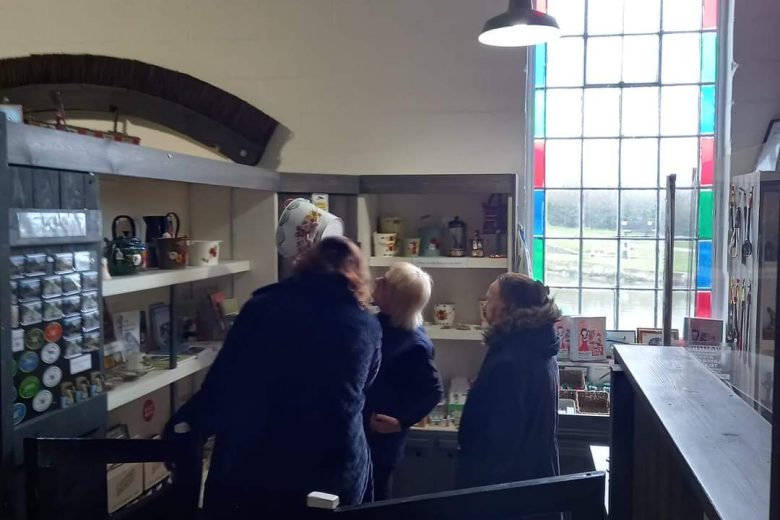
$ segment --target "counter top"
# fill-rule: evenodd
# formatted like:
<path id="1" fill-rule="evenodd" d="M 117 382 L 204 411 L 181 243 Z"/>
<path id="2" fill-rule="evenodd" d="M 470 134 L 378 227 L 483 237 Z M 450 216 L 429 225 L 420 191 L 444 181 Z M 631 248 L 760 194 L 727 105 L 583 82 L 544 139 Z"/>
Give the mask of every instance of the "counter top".
<path id="1" fill-rule="evenodd" d="M 699 498 L 714 513 L 709 517 L 730 520 L 769 518 L 771 450 L 771 425 L 682 347 L 616 346 L 616 362 L 625 373 L 638 399 L 648 404 L 653 418 L 674 445 L 674 455 L 699 494 Z"/>

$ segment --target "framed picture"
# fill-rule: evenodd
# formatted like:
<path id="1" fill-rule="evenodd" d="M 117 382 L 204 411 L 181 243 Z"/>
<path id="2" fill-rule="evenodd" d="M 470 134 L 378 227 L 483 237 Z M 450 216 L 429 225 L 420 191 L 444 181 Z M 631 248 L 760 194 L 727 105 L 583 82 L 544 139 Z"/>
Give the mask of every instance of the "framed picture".
<path id="1" fill-rule="evenodd" d="M 637 328 L 637 343 L 654 346 L 661 346 L 663 343 L 663 330 L 659 328 Z M 672 338 L 675 340 L 679 340 L 679 329 L 672 329 Z"/>
<path id="2" fill-rule="evenodd" d="M 605 346 L 608 358 L 613 356 L 613 349 L 615 345 L 635 344 L 637 341 L 637 335 L 635 330 L 607 330 L 605 333 Z"/>
<path id="3" fill-rule="evenodd" d="M 154 346 L 157 350 L 164 351 L 169 351 L 171 347 L 171 335 L 170 306 L 159 303 L 149 307 L 150 327 L 150 335 Z"/>

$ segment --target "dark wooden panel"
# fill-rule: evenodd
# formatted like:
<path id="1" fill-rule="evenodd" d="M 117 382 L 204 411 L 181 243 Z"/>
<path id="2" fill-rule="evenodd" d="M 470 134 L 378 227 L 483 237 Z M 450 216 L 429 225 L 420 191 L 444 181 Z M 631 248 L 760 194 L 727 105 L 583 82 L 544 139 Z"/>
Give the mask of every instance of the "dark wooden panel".
<path id="1" fill-rule="evenodd" d="M 636 398 L 646 403 L 656 429 L 669 439 L 676 466 L 696 492 L 696 497 L 710 518 L 738 519 L 751 518 L 769 518 L 769 488 L 771 453 L 771 426 L 683 348 L 618 346 L 616 357 L 632 385 Z"/>
<path id="2" fill-rule="evenodd" d="M 279 190 L 284 192 L 305 193 L 354 194 L 359 193 L 360 185 L 360 177 L 356 175 L 344 175 L 280 172 L 280 183 Z"/>
<path id="3" fill-rule="evenodd" d="M 88 174 L 85 181 L 85 208 L 97 210 L 100 209 L 100 201 L 99 178 L 97 175 L 92 174 Z"/>
<path id="4" fill-rule="evenodd" d="M 500 193 L 514 196 L 517 175 L 513 174 L 464 174 L 460 175 L 368 175 L 360 176 L 360 192 L 367 194 L 469 194 L 481 193 L 485 194 Z"/>
<path id="5" fill-rule="evenodd" d="M 11 206 L 19 208 L 30 207 L 33 205 L 32 174 L 31 170 L 26 167 L 16 166 L 18 167 L 9 167 L 11 183 L 12 194 L 11 199 Z"/>
<path id="6" fill-rule="evenodd" d="M 85 183 L 88 176 L 87 174 L 75 172 L 62 172 L 60 175 L 60 207 L 63 209 L 82 209 L 86 208 L 86 196 Z"/>
<path id="7" fill-rule="evenodd" d="M 611 429 L 609 471 L 610 478 L 609 511 L 613 518 L 630 518 L 631 514 L 633 498 L 634 452 L 634 392 L 621 366 L 616 365 L 611 374 Z"/>
<path id="8" fill-rule="evenodd" d="M 357 240 L 357 197 L 353 195 L 336 194 L 329 197 L 329 202 L 330 212 L 340 217 L 344 221 L 345 231 L 345 236 L 355 241 Z"/>
<path id="9" fill-rule="evenodd" d="M 9 164 L 65 170 L 106 174 L 261 190 L 277 191 L 279 180 L 278 173 L 266 169 L 206 159 L 139 146 L 108 141 L 92 137 L 26 125 L 10 125 L 8 136 Z"/>
<path id="10" fill-rule="evenodd" d="M 41 209 L 58 209 L 60 204 L 60 174 L 57 170 L 33 169 L 32 173 L 33 207 Z"/>

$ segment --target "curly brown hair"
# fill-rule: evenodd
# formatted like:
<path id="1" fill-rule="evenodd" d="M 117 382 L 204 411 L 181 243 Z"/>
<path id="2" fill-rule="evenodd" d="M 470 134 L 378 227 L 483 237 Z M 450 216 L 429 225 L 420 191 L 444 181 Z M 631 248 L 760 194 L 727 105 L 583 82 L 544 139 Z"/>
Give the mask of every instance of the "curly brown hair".
<path id="1" fill-rule="evenodd" d="M 360 305 L 364 308 L 368 308 L 371 302 L 371 288 L 370 275 L 367 262 L 360 248 L 354 242 L 344 237 L 333 236 L 325 238 L 302 254 L 295 263 L 294 270 L 298 274 L 307 273 L 321 274 L 338 273 L 347 279 L 350 290 Z"/>
<path id="2" fill-rule="evenodd" d="M 522 274 L 516 273 L 504 273 L 497 278 L 500 297 L 505 306 L 505 312 L 503 318 L 499 322 L 492 325 L 485 335 L 488 340 L 494 337 L 517 330 L 534 328 L 546 325 L 551 325 L 560 319 L 561 313 L 554 301 L 549 295 L 549 288 L 542 283 Z"/>

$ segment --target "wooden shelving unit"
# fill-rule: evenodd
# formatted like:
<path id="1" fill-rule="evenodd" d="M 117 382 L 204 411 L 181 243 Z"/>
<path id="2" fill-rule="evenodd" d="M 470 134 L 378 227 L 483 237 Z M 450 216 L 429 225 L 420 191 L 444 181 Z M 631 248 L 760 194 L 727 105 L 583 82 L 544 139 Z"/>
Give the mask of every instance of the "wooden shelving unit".
<path id="1" fill-rule="evenodd" d="M 129 276 L 115 277 L 110 280 L 103 282 L 103 295 L 107 297 L 133 293 L 180 284 L 193 282 L 247 272 L 251 270 L 251 262 L 243 260 L 225 261 L 213 266 L 190 267 L 179 270 L 152 270 Z"/>
<path id="2" fill-rule="evenodd" d="M 425 330 L 430 339 L 435 340 L 460 341 L 477 341 L 481 342 L 483 339 L 483 330 L 471 326 L 471 330 L 460 330 L 456 328 L 442 328 L 442 326 L 436 325 L 426 325 Z"/>

